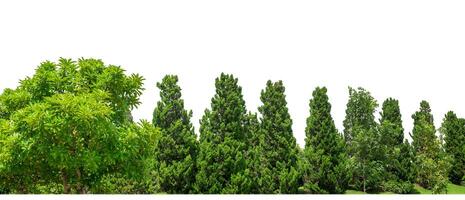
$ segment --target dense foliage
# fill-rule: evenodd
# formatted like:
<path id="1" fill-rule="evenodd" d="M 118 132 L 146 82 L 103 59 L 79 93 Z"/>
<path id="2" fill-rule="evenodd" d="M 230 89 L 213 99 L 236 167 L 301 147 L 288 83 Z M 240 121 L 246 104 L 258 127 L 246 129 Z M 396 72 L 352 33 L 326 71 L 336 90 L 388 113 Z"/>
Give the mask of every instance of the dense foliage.
<path id="1" fill-rule="evenodd" d="M 349 174 L 347 168 L 348 157 L 346 153 L 342 135 L 337 130 L 331 115 L 331 105 L 328 98 L 326 88 L 317 87 L 313 92 L 309 105 L 310 109 L 310 115 L 307 119 L 306 136 L 306 143 L 304 151 L 304 164 L 302 168 L 304 187 L 307 193 L 344 193 L 348 186 Z"/>
<path id="2" fill-rule="evenodd" d="M 216 91 L 200 122 L 199 139 L 191 122 L 192 112 L 185 108 L 177 75 L 167 75 L 156 85 L 160 91 L 160 99 L 155 106 L 152 122 L 144 121 L 134 122 L 130 112 L 140 104 L 139 98 L 142 93 L 143 78 L 136 74 L 127 75 L 120 66 L 106 65 L 99 59 L 59 59 L 57 63 L 48 61 L 40 64 L 33 75 L 20 81 L 18 87 L 11 89 L 4 89 L 0 95 L 0 193 L 14 194 L 23 193 L 150 194 L 162 193 L 177 194 L 197 193 L 208 194 L 340 194 L 355 190 L 373 193 L 390 192 L 403 194 L 418 193 L 415 187 L 421 186 L 435 193 L 446 193 L 449 183 L 463 185 L 465 180 L 465 120 L 451 111 L 446 114 L 442 122 L 438 137 L 429 103 L 422 100 L 419 110 L 412 115 L 414 126 L 410 134 L 412 143 L 405 137 L 399 101 L 392 98 L 384 100 L 377 119 L 378 101 L 364 88 L 350 88 L 342 133 L 337 129 L 331 114 L 331 107 L 326 87 L 317 87 L 313 92 L 309 104 L 309 114 L 305 131 L 305 148 L 301 149 L 297 144 L 292 129 L 292 121 L 287 105 L 283 81 L 268 81 L 260 96 L 261 103 L 256 114 L 248 111 L 237 78 L 229 74 L 221 74 L 215 81 Z"/>

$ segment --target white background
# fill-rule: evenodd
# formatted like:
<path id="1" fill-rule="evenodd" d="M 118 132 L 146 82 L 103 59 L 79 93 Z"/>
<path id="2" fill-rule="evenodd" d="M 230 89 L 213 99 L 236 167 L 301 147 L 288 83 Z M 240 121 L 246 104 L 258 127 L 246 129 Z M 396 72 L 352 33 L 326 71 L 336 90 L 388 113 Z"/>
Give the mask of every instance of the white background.
<path id="1" fill-rule="evenodd" d="M 233 73 L 239 80 L 249 110 L 256 112 L 260 104 L 259 95 L 267 80 L 284 80 L 288 104 L 293 121 L 294 134 L 299 144 L 304 145 L 305 121 L 309 114 L 308 105 L 311 93 L 316 86 L 327 86 L 335 122 L 341 132 L 348 95 L 348 86 L 362 86 L 369 90 L 381 105 L 386 97 L 399 98 L 406 135 L 411 131 L 412 125 L 411 115 L 418 109 L 420 101 L 424 99 L 430 102 L 438 129 L 445 113 L 451 109 L 465 118 L 465 75 L 462 69 L 465 65 L 465 6 L 463 1 L 408 1 L 404 0 L 376 1 L 272 1 L 237 0 L 233 1 L 114 1 L 25 1 L 0 1 L 0 89 L 16 87 L 19 80 L 33 74 L 35 67 L 45 60 L 57 61 L 59 57 L 73 58 L 88 57 L 98 58 L 109 64 L 121 65 L 130 73 L 139 73 L 146 78 L 145 85 L 146 90 L 141 98 L 143 104 L 132 112 L 136 119 L 151 119 L 154 106 L 159 99 L 155 83 L 168 73 L 178 74 L 187 108 L 192 109 L 194 114 L 193 121 L 198 131 L 198 121 L 209 104 L 214 92 L 214 79 L 222 72 Z"/>

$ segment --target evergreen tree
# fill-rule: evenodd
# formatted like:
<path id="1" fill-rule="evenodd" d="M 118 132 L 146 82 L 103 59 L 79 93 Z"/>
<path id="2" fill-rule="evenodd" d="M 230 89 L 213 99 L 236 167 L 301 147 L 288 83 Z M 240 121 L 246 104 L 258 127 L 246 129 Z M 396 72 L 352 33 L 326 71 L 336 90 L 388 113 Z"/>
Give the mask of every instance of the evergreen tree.
<path id="1" fill-rule="evenodd" d="M 445 140 L 444 148 L 446 153 L 452 158 L 451 169 L 449 173 L 449 179 L 452 183 L 457 184 L 461 184 L 463 180 L 465 173 L 465 119 L 458 118 L 454 112 L 450 111 L 445 115 L 441 128 L 441 131 L 444 136 L 444 142 Z"/>
<path id="2" fill-rule="evenodd" d="M 282 81 L 274 82 L 268 81 L 265 90 L 262 90 L 260 98 L 263 104 L 258 109 L 261 114 L 260 122 L 261 126 L 261 129 L 264 133 L 266 145 L 261 145 L 267 157 L 269 166 L 272 172 L 273 180 L 278 183 L 279 188 L 273 188 L 273 191 L 281 193 L 296 193 L 298 188 L 297 183 L 297 158 L 298 148 L 292 130 L 292 120 L 289 114 L 285 97 L 285 88 L 283 85 Z"/>
<path id="3" fill-rule="evenodd" d="M 383 102 L 380 122 L 382 126 L 390 127 L 393 131 L 384 132 L 383 136 L 382 134 L 384 144 L 388 145 L 388 147 L 397 147 L 403 143 L 404 137 L 404 129 L 402 125 L 401 113 L 398 100 L 392 98 L 388 98 Z"/>
<path id="4" fill-rule="evenodd" d="M 305 152 L 306 158 L 309 162 L 309 167 L 313 170 L 310 170 L 306 173 L 304 173 L 304 188 L 309 192 L 317 186 L 316 191 L 313 192 L 332 193 L 344 193 L 347 188 L 348 180 L 349 176 L 346 170 L 344 170 L 348 158 L 344 148 L 343 138 L 336 129 L 331 113 L 331 106 L 327 93 L 326 87 L 321 88 L 317 87 L 313 92 L 313 97 L 310 101 L 310 115 L 307 119 Z"/>
<path id="5" fill-rule="evenodd" d="M 162 190 L 169 193 L 187 193 L 191 192 L 194 184 L 196 171 L 195 162 L 198 150 L 198 145 L 194 129 L 190 121 L 192 115 L 192 111 L 187 111 L 184 107 L 184 102 L 181 96 L 181 88 L 177 85 L 178 77 L 174 75 L 168 75 L 163 78 L 162 83 L 157 83 L 157 86 L 160 90 L 160 94 L 161 100 L 158 102 L 153 115 L 153 124 L 161 129 L 161 136 L 157 141 L 156 147 L 157 151 L 155 159 L 158 161 L 158 171 L 160 179 L 160 185 Z"/>
<path id="6" fill-rule="evenodd" d="M 383 102 L 380 122 L 380 143 L 386 154 L 383 161 L 383 166 L 385 170 L 385 174 L 383 186 L 385 191 L 388 191 L 396 193 L 414 193 L 414 188 L 411 180 L 411 166 L 413 161 L 411 155 L 409 142 L 407 141 L 403 144 L 404 136 L 404 132 L 398 100 L 392 98 L 388 98 Z"/>
<path id="7" fill-rule="evenodd" d="M 242 88 L 237 84 L 238 80 L 231 75 L 222 74 L 215 80 L 216 93 L 211 102 L 211 110 L 206 110 L 204 115 L 201 120 L 200 133 L 200 148 L 197 160 L 198 170 L 196 177 L 195 191 L 199 193 L 249 193 L 252 183 L 250 179 L 250 172 L 247 168 L 246 158 L 248 137 L 246 124 L 246 109 L 242 94 Z"/>
<path id="8" fill-rule="evenodd" d="M 413 146 L 416 158 L 415 160 L 416 172 L 416 180 L 418 184 L 425 188 L 432 189 L 434 193 L 441 193 L 446 191 L 449 166 L 448 162 L 448 158 L 443 152 L 440 145 L 441 143 L 435 134 L 436 130 L 434 126 L 433 119 L 429 103 L 423 100 L 420 104 L 420 110 L 411 116 L 414 120 L 414 127 L 411 136 L 413 140 Z"/>

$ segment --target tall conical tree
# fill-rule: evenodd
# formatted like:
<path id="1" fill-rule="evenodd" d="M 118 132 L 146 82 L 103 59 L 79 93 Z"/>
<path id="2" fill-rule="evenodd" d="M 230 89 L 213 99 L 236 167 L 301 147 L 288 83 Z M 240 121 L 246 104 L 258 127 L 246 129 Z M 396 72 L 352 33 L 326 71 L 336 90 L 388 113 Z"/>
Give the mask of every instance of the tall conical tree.
<path id="1" fill-rule="evenodd" d="M 384 148 L 385 156 L 384 160 L 382 160 L 385 171 L 384 182 L 384 190 L 397 193 L 410 193 L 414 192 L 414 188 L 412 180 L 412 169 L 413 155 L 408 141 L 403 142 L 404 138 L 404 129 L 402 123 L 401 114 L 398 100 L 392 98 L 388 98 L 383 103 L 382 107 L 379 131 L 380 133 L 380 143 L 382 148 Z"/>
<path id="2" fill-rule="evenodd" d="M 452 157 L 451 169 L 449 175 L 449 179 L 452 183 L 457 184 L 461 184 L 465 175 L 465 119 L 459 118 L 457 116 L 454 112 L 450 111 L 445 115 L 441 128 L 441 131 L 444 136 L 444 143 L 445 152 Z"/>
<path id="3" fill-rule="evenodd" d="M 383 143 L 391 147 L 397 146 L 403 143 L 404 137 L 404 129 L 402 123 L 401 114 L 398 100 L 392 98 L 388 98 L 383 102 L 380 122 L 381 126 L 385 125 L 390 127 L 394 130 L 390 132 L 384 132 L 388 135 L 381 135 L 384 139 Z"/>
<path id="4" fill-rule="evenodd" d="M 304 187 L 309 184 L 311 185 L 316 184 L 321 191 L 316 191 L 314 192 L 335 193 L 343 193 L 347 190 L 349 176 L 348 175 L 347 170 L 344 170 L 348 158 L 344 148 L 343 138 L 336 129 L 331 113 L 331 106 L 327 93 L 326 87 L 322 88 L 318 87 L 312 93 L 313 97 L 310 101 L 310 115 L 307 119 L 306 136 L 305 155 L 316 155 L 308 157 L 309 165 L 312 169 L 307 172 L 311 174 L 304 174 Z M 315 177 L 309 179 L 306 177 Z M 310 190 L 312 188 L 304 188 Z"/>
<path id="5" fill-rule="evenodd" d="M 160 186 L 162 190 L 168 193 L 187 193 L 191 192 L 195 181 L 195 176 L 196 172 L 195 161 L 198 151 L 198 144 L 194 130 L 190 120 L 192 116 L 192 111 L 187 111 L 184 107 L 184 102 L 181 96 L 181 88 L 177 85 L 178 77 L 174 75 L 168 75 L 163 78 L 162 82 L 157 83 L 157 86 L 160 90 L 160 94 L 161 100 L 158 102 L 153 114 L 153 124 L 161 129 L 161 136 L 158 140 L 156 145 L 157 149 L 156 158 L 158 162 L 158 170 L 160 181 Z"/>
<path id="6" fill-rule="evenodd" d="M 449 166 L 448 158 L 440 147 L 441 143 L 435 134 L 436 130 L 434 126 L 433 117 L 431 113 L 431 109 L 429 103 L 423 100 L 420 104 L 420 110 L 411 116 L 414 120 L 414 127 L 411 136 L 413 140 L 413 147 L 415 151 L 416 161 L 415 159 L 416 173 L 416 182 L 423 187 L 433 190 L 433 193 L 442 193 L 447 191 L 448 174 Z"/>
<path id="7" fill-rule="evenodd" d="M 249 193 L 252 182 L 246 177 L 250 177 L 246 164 L 247 140 L 246 113 L 246 109 L 242 94 L 242 89 L 238 84 L 238 80 L 231 75 L 222 74 L 215 80 L 216 93 L 211 102 L 211 110 L 206 110 L 205 114 L 201 120 L 200 133 L 200 149 L 197 163 L 199 170 L 196 176 L 196 181 L 195 188 L 198 193 Z"/>
<path id="8" fill-rule="evenodd" d="M 439 144 L 435 144 L 437 139 L 439 138 L 435 135 L 436 131 L 433 120 L 433 116 L 431 113 L 431 109 L 429 103 L 426 101 L 422 101 L 420 104 L 420 109 L 411 116 L 414 121 L 414 125 L 413 130 L 411 136 L 413 140 L 413 146 L 417 154 L 422 153 L 426 153 L 429 155 L 435 155 L 439 150 Z"/>
<path id="9" fill-rule="evenodd" d="M 282 81 L 275 82 L 267 81 L 265 90 L 262 90 L 260 98 L 263 104 L 258 109 L 261 114 L 260 123 L 261 121 L 261 130 L 264 131 L 266 144 L 268 145 L 263 145 L 264 151 L 266 152 L 268 160 L 270 161 L 269 165 L 273 174 L 273 180 L 279 183 L 279 188 L 273 189 L 277 192 L 282 193 L 297 193 L 297 173 L 296 169 L 297 165 L 297 156 L 298 148 L 292 130 L 292 121 L 289 114 L 285 97 L 285 88 L 283 85 Z"/>

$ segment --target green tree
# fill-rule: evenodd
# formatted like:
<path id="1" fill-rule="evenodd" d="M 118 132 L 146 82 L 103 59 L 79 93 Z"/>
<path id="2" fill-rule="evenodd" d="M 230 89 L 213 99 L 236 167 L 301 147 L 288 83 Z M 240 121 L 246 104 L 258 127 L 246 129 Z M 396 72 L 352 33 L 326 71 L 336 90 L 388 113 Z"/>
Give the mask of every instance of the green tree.
<path id="1" fill-rule="evenodd" d="M 57 63 L 47 61 L 40 64 L 33 76 L 20 81 L 20 85 L 15 89 L 6 89 L 0 97 L 0 114 L 2 119 L 0 155 L 4 158 L 0 160 L 0 175 L 2 182 L 8 185 L 7 191 L 14 193 L 85 193 L 93 191 L 100 180 L 106 176 L 117 172 L 127 177 L 135 174 L 130 172 L 129 166 L 137 168 L 138 172 L 149 171 L 151 167 L 145 156 L 154 158 L 152 152 L 139 149 L 133 150 L 134 154 L 125 153 L 125 149 L 138 147 L 145 148 L 141 143 L 147 144 L 152 141 L 148 138 L 156 138 L 157 130 L 153 130 L 149 133 L 136 132 L 138 138 L 145 141 L 133 141 L 138 143 L 131 143 L 125 140 L 129 127 L 133 126 L 130 110 L 140 104 L 139 97 L 142 90 L 142 77 L 136 74 L 127 76 L 120 67 L 111 65 L 105 66 L 101 60 L 91 59 L 80 59 L 76 62 L 63 58 Z M 142 181 L 134 177 L 130 177 L 134 180 Z"/>
<path id="2" fill-rule="evenodd" d="M 344 137 L 346 142 L 350 144 L 351 140 L 355 137 L 358 130 L 369 130 L 377 126 L 375 120 L 374 114 L 376 109 L 378 105 L 376 100 L 371 96 L 370 92 L 369 92 L 362 88 L 354 89 L 349 86 L 349 100 L 347 104 L 346 116 L 343 122 L 344 130 Z"/>
<path id="3" fill-rule="evenodd" d="M 247 116 L 247 120 L 246 127 L 248 127 L 249 138 L 248 145 L 247 163 L 247 167 L 250 171 L 250 178 L 253 184 L 252 184 L 250 189 L 250 193 L 255 194 L 270 194 L 275 193 L 278 186 L 276 182 L 274 181 L 272 172 L 269 166 L 270 161 L 266 154 L 265 149 L 267 145 L 265 134 L 260 128 L 260 124 L 256 114 L 249 113 Z"/>
<path id="4" fill-rule="evenodd" d="M 264 134 L 266 145 L 262 145 L 269 162 L 269 167 L 272 173 L 273 180 L 278 183 L 278 188 L 273 188 L 274 191 L 281 193 L 296 193 L 298 188 L 297 183 L 297 158 L 298 148 L 292 130 L 292 120 L 288 111 L 287 104 L 284 93 L 285 91 L 282 81 L 275 82 L 267 81 L 265 90 L 262 90 L 260 98 L 263 104 L 258 109 L 261 114 L 260 123 L 261 129 Z"/>
<path id="5" fill-rule="evenodd" d="M 238 84 L 238 80 L 231 75 L 222 74 L 215 81 L 216 93 L 211 102 L 211 110 L 207 109 L 200 122 L 200 147 L 197 159 L 198 171 L 196 175 L 195 191 L 199 193 L 249 193 L 252 183 L 247 177 L 250 177 L 250 171 L 247 167 L 245 156 L 247 152 L 247 142 L 248 140 L 246 122 L 246 109 L 242 94 L 242 89 Z"/>
<path id="6" fill-rule="evenodd" d="M 341 194 L 345 192 L 348 186 L 349 175 L 345 169 L 347 160 L 348 158 L 345 149 L 342 136 L 340 135 L 335 126 L 334 121 L 331 115 L 331 106 L 327 93 L 326 87 L 321 88 L 317 87 L 313 92 L 309 105 L 310 109 L 310 116 L 307 118 L 305 154 L 305 159 L 309 161 L 310 170 L 306 170 L 304 173 L 304 188 L 310 192 L 312 191 L 318 193 L 337 193 Z"/>
<path id="7" fill-rule="evenodd" d="M 385 174 L 383 186 L 385 191 L 389 191 L 397 193 L 414 193 L 414 188 L 411 181 L 411 164 L 413 160 L 411 155 L 408 141 L 404 142 L 404 129 L 402 125 L 401 113 L 398 100 L 392 98 L 388 98 L 383 102 L 380 122 L 380 143 L 386 155 L 383 164 L 386 173 Z"/>
<path id="8" fill-rule="evenodd" d="M 432 189 L 434 193 L 439 193 L 446 192 L 447 180 L 449 167 L 448 158 L 441 148 L 441 143 L 435 134 L 436 130 L 434 126 L 433 119 L 429 102 L 423 101 L 420 104 L 420 110 L 411 116 L 414 120 L 414 127 L 411 136 L 413 140 L 413 147 L 415 151 L 416 158 L 415 162 L 416 170 L 416 180 L 418 184 L 425 188 Z"/>
<path id="9" fill-rule="evenodd" d="M 344 134 L 345 140 L 348 146 L 348 152 L 351 157 L 353 166 L 353 175 L 351 184 L 355 189 L 364 191 L 365 192 L 380 192 L 382 183 L 384 176 L 384 168 L 383 163 L 385 159 L 385 150 L 381 142 L 381 137 L 378 124 L 375 121 L 374 113 L 378 105 L 376 100 L 373 98 L 369 92 L 362 88 L 354 89 L 349 86 L 349 98 L 346 111 L 346 117 L 343 122 L 344 128 Z"/>
<path id="10" fill-rule="evenodd" d="M 462 179 L 465 175 L 465 119 L 458 118 L 454 112 L 450 111 L 445 115 L 443 120 L 442 125 L 440 130 L 444 136 L 444 148 L 446 153 L 451 157 L 452 161 L 451 165 L 451 169 L 449 173 L 449 179 L 452 183 L 457 184 L 462 184 Z"/>
<path id="11" fill-rule="evenodd" d="M 161 136 L 157 141 L 156 146 L 157 152 L 155 158 L 159 163 L 158 170 L 160 181 L 161 189 L 166 192 L 171 193 L 191 193 L 195 179 L 196 169 L 195 162 L 198 150 L 198 144 L 194 130 L 190 120 L 192 116 L 192 111 L 188 111 L 184 109 L 184 102 L 181 96 L 181 88 L 177 85 L 178 77 L 173 75 L 168 75 L 163 78 L 162 83 L 157 83 L 157 86 L 160 90 L 161 101 L 158 102 L 153 115 L 153 124 L 161 129 Z"/>

